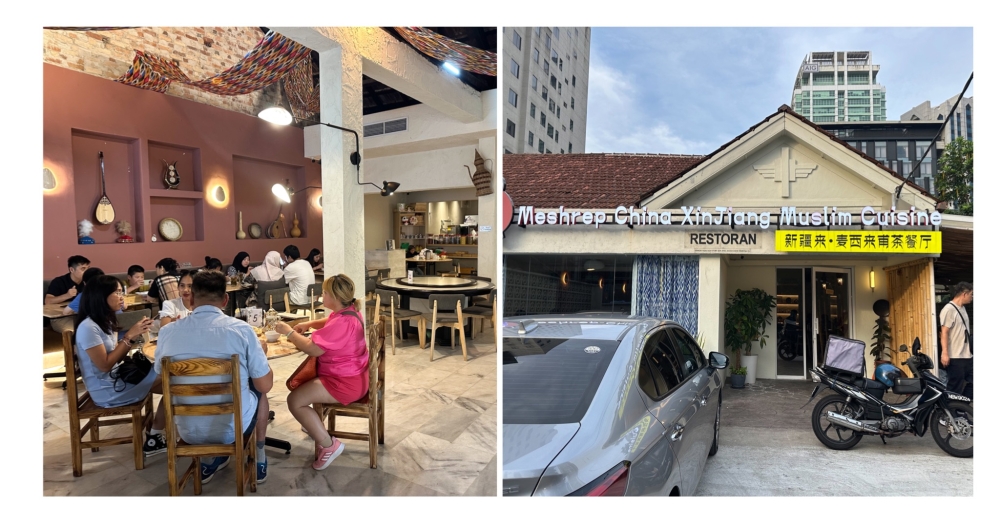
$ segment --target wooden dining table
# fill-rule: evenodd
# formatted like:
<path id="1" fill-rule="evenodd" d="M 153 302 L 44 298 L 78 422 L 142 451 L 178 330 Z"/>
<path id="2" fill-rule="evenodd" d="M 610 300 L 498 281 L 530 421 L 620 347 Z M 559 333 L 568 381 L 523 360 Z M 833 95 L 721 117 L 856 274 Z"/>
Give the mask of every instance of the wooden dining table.
<path id="1" fill-rule="evenodd" d="M 421 276 L 413 276 L 412 281 L 405 278 L 389 278 L 381 280 L 376 283 L 376 288 L 395 291 L 400 294 L 400 308 L 410 308 L 410 298 L 425 299 L 432 294 L 462 294 L 470 297 L 480 295 L 489 294 L 496 286 L 489 281 L 463 277 Z M 450 329 L 438 336 L 442 343 L 448 343 L 450 339 Z M 409 322 L 404 322 L 403 335 L 416 329 L 409 326 Z"/>
<path id="2" fill-rule="evenodd" d="M 43 318 L 53 319 L 72 316 L 77 314 L 71 311 L 67 313 L 64 311 L 71 301 L 67 301 L 59 304 L 43 304 Z M 144 301 L 144 296 L 135 294 L 127 294 L 125 297 L 125 310 L 135 310 L 145 308 L 153 304 Z"/>

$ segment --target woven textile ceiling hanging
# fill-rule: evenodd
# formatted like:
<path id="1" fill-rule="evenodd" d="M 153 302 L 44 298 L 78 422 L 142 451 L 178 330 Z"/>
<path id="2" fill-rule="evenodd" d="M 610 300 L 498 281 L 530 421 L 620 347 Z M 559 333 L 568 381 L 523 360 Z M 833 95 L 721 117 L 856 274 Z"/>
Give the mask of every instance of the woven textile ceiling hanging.
<path id="1" fill-rule="evenodd" d="M 116 80 L 121 83 L 158 92 L 165 92 L 171 82 L 174 81 L 218 95 L 243 95 L 259 90 L 277 81 L 297 68 L 302 69 L 303 61 L 309 68 L 306 72 L 311 75 L 310 49 L 270 30 L 263 39 L 234 66 L 219 74 L 202 80 L 193 81 L 174 64 L 161 58 L 137 50 L 132 65 L 126 73 Z"/>
<path id="2" fill-rule="evenodd" d="M 420 27 L 394 27 L 398 34 L 408 42 L 425 54 L 439 60 L 452 62 L 462 69 L 470 72 L 492 76 L 496 76 L 496 53 L 487 51 L 473 47 Z"/>

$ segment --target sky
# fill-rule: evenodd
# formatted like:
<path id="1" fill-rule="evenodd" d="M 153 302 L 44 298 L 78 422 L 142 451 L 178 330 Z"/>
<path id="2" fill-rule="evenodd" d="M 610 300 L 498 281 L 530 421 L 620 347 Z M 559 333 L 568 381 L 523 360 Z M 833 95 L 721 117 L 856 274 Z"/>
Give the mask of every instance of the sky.
<path id="1" fill-rule="evenodd" d="M 933 107 L 960 93 L 973 69 L 973 28 L 790 28 L 687 27 L 669 28 L 592 28 L 588 103 L 586 153 L 607 152 L 705 154 L 718 148 L 791 101 L 796 73 L 804 57 L 811 51 L 871 51 L 874 62 L 881 67 L 877 81 L 886 88 L 887 120 L 898 120 L 903 113 L 929 99 Z M 965 95 L 974 95 L 975 79 Z"/>

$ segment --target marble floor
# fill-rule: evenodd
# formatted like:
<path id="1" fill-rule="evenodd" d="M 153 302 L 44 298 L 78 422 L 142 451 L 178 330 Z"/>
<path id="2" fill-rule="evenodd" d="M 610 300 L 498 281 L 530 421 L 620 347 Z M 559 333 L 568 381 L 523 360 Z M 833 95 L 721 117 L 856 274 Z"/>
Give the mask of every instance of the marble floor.
<path id="1" fill-rule="evenodd" d="M 489 329 L 468 342 L 469 361 L 464 361 L 460 347 L 437 346 L 434 361 L 429 361 L 427 349 L 420 350 L 413 335 L 406 341 L 397 340 L 395 356 L 386 340 L 385 444 L 378 448 L 378 469 L 369 469 L 368 442 L 346 441 L 346 451 L 324 471 L 313 471 L 310 466 L 314 458 L 313 443 L 287 410 L 285 380 L 304 358 L 300 354 L 270 360 L 276 382 L 268 397 L 276 418 L 269 424 L 268 435 L 291 442 L 292 454 L 268 447 L 269 476 L 254 495 L 332 496 L 337 495 L 497 496 L 497 363 L 493 329 Z M 44 389 L 43 464 L 43 495 L 168 495 L 166 453 L 148 458 L 144 470 L 134 470 L 131 445 L 104 447 L 97 453 L 83 450 L 84 476 L 75 479 L 72 475 L 66 395 L 59 379 L 41 383 Z M 204 488 L 204 496 L 235 496 L 235 473 L 233 467 L 224 468 Z M 367 431 L 367 420 L 338 418 L 338 430 Z M 102 429 L 102 436 L 129 433 L 127 426 Z M 52 352 L 45 357 L 46 365 L 51 366 Z M 193 495 L 189 485 L 184 495 Z M 178 467 L 188 466 L 179 460 Z"/>

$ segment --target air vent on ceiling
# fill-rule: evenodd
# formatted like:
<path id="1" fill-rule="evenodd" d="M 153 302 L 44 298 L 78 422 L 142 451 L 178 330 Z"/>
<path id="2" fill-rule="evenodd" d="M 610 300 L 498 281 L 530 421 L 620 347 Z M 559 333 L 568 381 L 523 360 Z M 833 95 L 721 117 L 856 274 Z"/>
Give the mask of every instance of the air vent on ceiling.
<path id="1" fill-rule="evenodd" d="M 364 137 L 370 137 L 399 132 L 407 130 L 407 117 L 399 119 L 383 122 L 365 125 L 364 128 Z"/>

